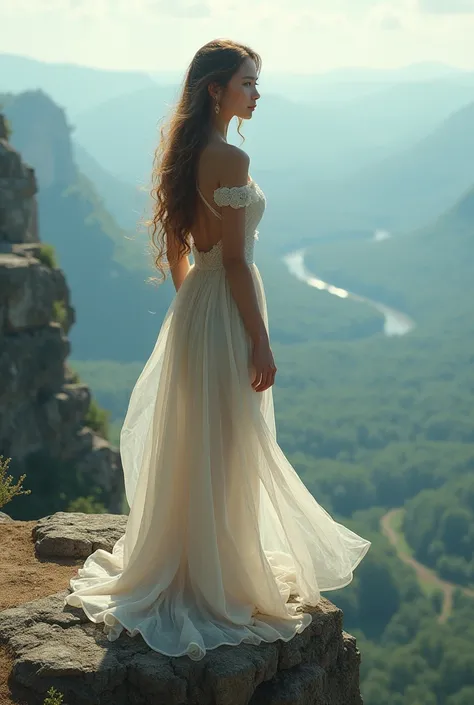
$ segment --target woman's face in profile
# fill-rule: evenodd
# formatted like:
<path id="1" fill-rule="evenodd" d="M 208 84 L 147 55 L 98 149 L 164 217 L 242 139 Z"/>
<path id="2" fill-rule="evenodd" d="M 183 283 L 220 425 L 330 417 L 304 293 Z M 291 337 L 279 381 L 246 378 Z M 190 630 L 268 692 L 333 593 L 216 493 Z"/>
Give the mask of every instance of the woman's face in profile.
<path id="1" fill-rule="evenodd" d="M 260 97 L 260 94 L 257 89 L 257 83 L 258 77 L 255 62 L 248 56 L 244 61 L 238 70 L 231 79 L 227 87 L 221 103 L 221 109 L 225 115 L 234 116 L 244 119 L 250 119 L 253 113 L 253 108 Z"/>

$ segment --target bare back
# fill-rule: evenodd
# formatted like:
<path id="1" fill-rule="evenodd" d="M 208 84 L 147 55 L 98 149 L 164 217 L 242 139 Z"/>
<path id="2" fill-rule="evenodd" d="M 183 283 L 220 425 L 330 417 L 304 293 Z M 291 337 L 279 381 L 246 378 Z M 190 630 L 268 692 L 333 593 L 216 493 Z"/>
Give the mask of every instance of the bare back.
<path id="1" fill-rule="evenodd" d="M 219 175 L 222 171 L 221 166 L 225 160 L 230 146 L 226 143 L 213 141 L 207 144 L 202 151 L 198 160 L 197 177 L 197 185 L 206 200 L 216 211 L 220 211 L 213 199 L 214 191 L 222 185 L 219 180 Z M 222 225 L 220 220 L 201 199 L 198 195 L 196 202 L 195 217 L 191 232 L 196 248 L 202 252 L 208 252 L 220 240 L 222 235 L 221 231 Z"/>

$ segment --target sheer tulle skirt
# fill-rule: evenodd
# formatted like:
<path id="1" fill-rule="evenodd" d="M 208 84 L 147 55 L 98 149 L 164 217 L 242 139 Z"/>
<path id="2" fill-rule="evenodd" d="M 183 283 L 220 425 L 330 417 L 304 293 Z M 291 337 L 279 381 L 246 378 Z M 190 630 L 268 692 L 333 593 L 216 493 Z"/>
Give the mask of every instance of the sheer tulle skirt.
<path id="1" fill-rule="evenodd" d="M 351 581 L 353 571 L 371 544 L 331 518 L 309 492 L 277 444 L 272 389 L 259 394 L 251 388 L 250 343 L 223 269 L 204 270 L 193 267 L 176 295 L 166 315 L 153 350 L 133 390 L 120 439 L 126 494 L 130 509 L 126 531 L 110 552 L 100 549 L 91 554 L 70 584 L 73 591 L 64 603 L 82 607 L 91 622 L 103 622 L 109 640 L 117 639 L 124 627 L 131 636 L 140 633 L 151 648 L 169 656 L 187 655 L 196 660 L 220 645 L 291 639 L 312 621 L 303 604 L 317 605 L 321 592 L 341 588 Z M 268 328 L 267 309 L 262 281 L 256 264 L 250 265 L 263 318 Z"/>

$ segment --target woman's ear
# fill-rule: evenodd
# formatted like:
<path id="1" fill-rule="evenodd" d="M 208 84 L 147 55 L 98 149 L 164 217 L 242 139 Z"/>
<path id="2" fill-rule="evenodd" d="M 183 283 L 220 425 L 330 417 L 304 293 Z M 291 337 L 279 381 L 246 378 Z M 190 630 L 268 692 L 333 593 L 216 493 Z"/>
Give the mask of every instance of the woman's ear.
<path id="1" fill-rule="evenodd" d="M 211 98 L 215 99 L 217 98 L 218 99 L 220 94 L 220 90 L 218 84 L 215 82 L 213 82 L 208 85 L 208 91 L 211 97 Z"/>

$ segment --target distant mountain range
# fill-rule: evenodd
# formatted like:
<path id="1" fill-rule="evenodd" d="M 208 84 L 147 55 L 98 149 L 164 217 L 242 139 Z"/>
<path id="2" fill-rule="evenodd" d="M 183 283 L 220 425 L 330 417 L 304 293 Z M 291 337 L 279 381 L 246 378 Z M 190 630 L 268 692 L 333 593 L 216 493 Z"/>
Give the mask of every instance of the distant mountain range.
<path id="1" fill-rule="evenodd" d="M 375 226 L 391 229 L 419 227 L 451 206 L 474 181 L 474 101 L 455 112 L 417 144 L 360 171 L 356 178 L 347 179 L 338 193 L 341 199 L 348 195 L 347 201 L 355 213 L 366 213 L 369 208 Z"/>
<path id="2" fill-rule="evenodd" d="M 474 134 L 471 128 L 474 118 L 474 102 L 459 109 L 441 121 L 432 131 L 410 146 L 359 170 L 354 175 L 330 182 L 324 179 L 317 169 L 311 170 L 303 164 L 285 172 L 279 164 L 273 169 L 262 169 L 257 158 L 252 160 L 251 171 L 266 193 L 269 203 L 264 226 L 272 232 L 273 247 L 286 250 L 292 243 L 296 245 L 331 233 L 378 229 L 401 230 L 419 227 L 439 215 L 453 204 L 474 180 Z M 78 142 L 74 142 L 75 158 L 80 168 L 95 184 L 107 207 L 124 227 L 134 227 L 139 216 L 150 202 L 148 188 L 130 185 L 107 172 Z M 299 178 L 294 178 L 295 168 Z"/>
<path id="3" fill-rule="evenodd" d="M 249 152 L 253 164 L 259 168 L 286 174 L 292 179 L 296 174 L 329 181 L 347 177 L 419 141 L 452 112 L 472 101 L 474 83 L 467 85 L 442 80 L 423 84 L 403 84 L 382 88 L 366 97 L 344 102 L 343 106 L 337 101 L 320 104 L 302 104 L 276 94 L 264 94 L 252 119 L 242 127 L 246 140 L 242 146 Z M 159 127 L 169 114 L 176 98 L 176 86 L 152 86 L 128 95 L 118 96 L 75 116 L 75 140 L 91 154 L 111 173 L 130 183 L 141 183 L 149 177 L 154 151 L 159 141 Z M 241 142 L 232 123 L 228 138 L 237 145 Z"/>
<path id="4" fill-rule="evenodd" d="M 0 53 L 0 91 L 17 93 L 29 90 L 41 89 L 50 95 L 54 101 L 68 110 L 68 114 L 73 117 L 76 113 L 100 104 L 118 95 L 129 93 L 154 85 L 155 81 L 145 73 L 141 72 L 113 71 L 101 70 L 79 65 L 50 63 L 16 55 Z"/>
<path id="5" fill-rule="evenodd" d="M 184 70 L 165 70 L 155 69 L 147 71 L 107 70 L 69 63 L 55 63 L 42 61 L 24 56 L 0 52 L 1 90 L 17 92 L 40 88 L 48 92 L 55 101 L 68 108 L 71 116 L 121 94 L 132 93 L 152 85 L 178 85 L 183 78 Z M 360 67 L 348 67 L 310 74 L 271 72 L 264 67 L 260 78 L 262 90 L 288 97 L 287 81 L 291 79 L 291 99 L 299 101 L 326 101 L 351 99 L 364 96 L 380 88 L 402 83 L 431 81 L 446 78 L 472 82 L 472 74 L 457 67 L 435 62 L 421 62 L 393 69 L 380 69 Z"/>
<path id="6" fill-rule="evenodd" d="M 95 186 L 107 209 L 112 214 L 122 228 L 134 231 L 140 218 L 144 215 L 150 203 L 149 189 L 135 187 L 129 183 L 122 181 L 103 168 L 99 162 L 78 143 L 72 140 L 74 160 L 81 173 L 85 174 Z"/>
<path id="7" fill-rule="evenodd" d="M 306 240 L 333 232 L 378 228 L 407 229 L 418 226 L 446 209 L 471 182 L 472 143 L 471 128 L 474 73 L 441 64 L 421 63 L 395 70 L 341 69 L 318 74 L 291 76 L 292 91 L 285 90 L 281 75 L 262 75 L 262 98 L 254 117 L 242 127 L 247 139 L 242 146 L 251 156 L 251 174 L 261 182 L 271 206 L 264 222 L 272 229 L 274 242 L 280 249 L 288 243 Z M 72 130 L 73 155 L 79 169 L 94 183 L 108 210 L 122 227 L 133 230 L 150 201 L 148 194 L 154 153 L 159 141 L 159 126 L 177 98 L 177 73 L 109 71 L 65 64 L 57 65 L 0 53 L 0 92 L 40 86 L 66 110 Z M 229 141 L 241 144 L 233 124 L 229 131 Z M 313 208 L 308 208 L 308 194 Z"/>
<path id="8" fill-rule="evenodd" d="M 393 70 L 380 70 L 360 68 L 341 69 L 313 75 L 284 74 L 262 71 L 261 84 L 262 99 L 253 118 L 244 125 L 245 145 L 256 168 L 293 176 L 329 181 L 344 178 L 419 141 L 451 113 L 473 100 L 474 74 L 442 64 L 424 63 Z M 159 122 L 167 115 L 176 98 L 182 76 L 176 72 L 142 72 L 110 71 L 66 64 L 52 64 L 0 53 L 0 91 L 20 91 L 40 88 L 66 109 L 74 130 L 74 140 L 114 176 L 135 186 L 144 184 L 149 179 L 152 157 L 159 140 Z M 232 127 L 229 138 L 238 144 L 240 139 Z"/>

